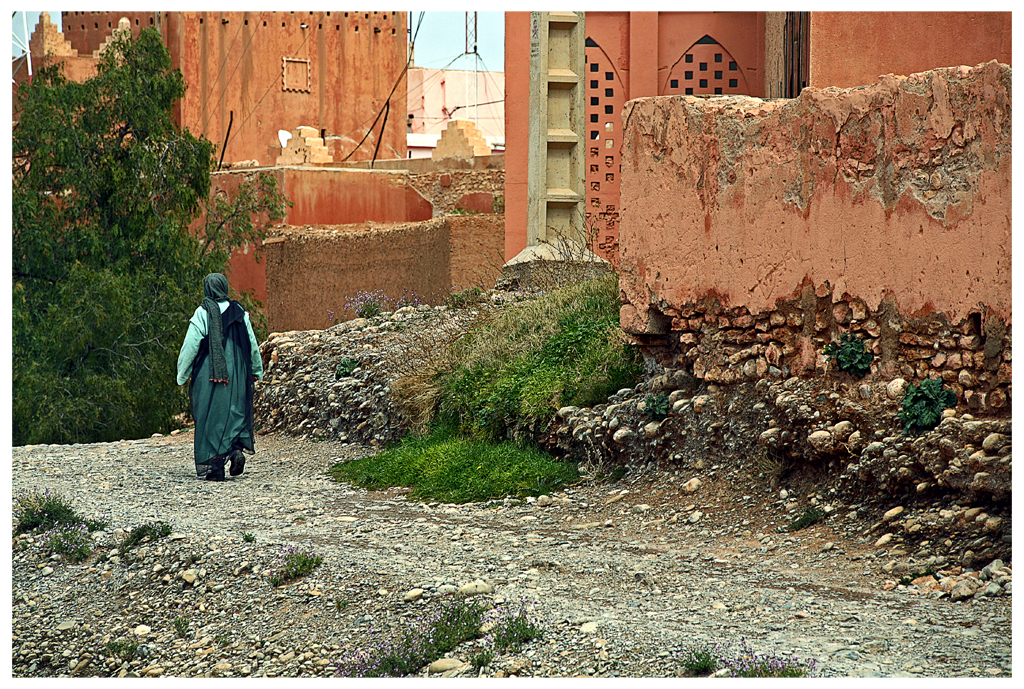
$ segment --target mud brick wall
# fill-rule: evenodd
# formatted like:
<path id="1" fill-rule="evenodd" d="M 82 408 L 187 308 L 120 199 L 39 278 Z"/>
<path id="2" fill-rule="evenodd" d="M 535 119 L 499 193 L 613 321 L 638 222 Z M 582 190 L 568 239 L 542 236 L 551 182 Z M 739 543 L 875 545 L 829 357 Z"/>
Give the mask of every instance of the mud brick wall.
<path id="1" fill-rule="evenodd" d="M 624 111 L 621 253 L 622 324 L 665 366 L 689 368 L 697 378 L 722 383 L 773 376 L 814 376 L 828 369 L 821 349 L 847 332 L 865 339 L 875 356 L 870 380 L 943 378 L 970 409 L 1009 410 L 1011 367 L 1011 69 L 993 62 L 981 66 L 940 69 L 907 77 L 888 75 L 873 85 L 851 89 L 805 89 L 798 99 L 769 101 L 740 96 L 716 98 L 662 97 L 631 100 Z"/>
<path id="2" fill-rule="evenodd" d="M 498 205 L 503 205 L 505 175 L 503 169 L 492 170 L 443 170 L 422 174 L 409 174 L 409 184 L 433 205 L 434 218 L 452 213 L 457 208 L 464 197 L 474 194 L 489 194 L 495 199 L 501 199 Z M 468 207 L 463 203 L 462 208 Z"/>

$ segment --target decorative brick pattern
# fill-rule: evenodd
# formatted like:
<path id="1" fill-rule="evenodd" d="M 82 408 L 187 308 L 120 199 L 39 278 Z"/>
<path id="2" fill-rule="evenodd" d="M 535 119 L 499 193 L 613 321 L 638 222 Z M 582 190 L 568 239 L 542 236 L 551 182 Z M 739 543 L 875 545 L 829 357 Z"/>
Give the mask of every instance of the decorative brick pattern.
<path id="1" fill-rule="evenodd" d="M 292 137 L 276 160 L 277 166 L 331 163 L 333 159 L 324 143 L 323 139 L 315 128 L 305 126 L 301 126 L 292 131 Z"/>
<path id="2" fill-rule="evenodd" d="M 472 158 L 476 156 L 490 155 L 492 150 L 473 122 L 465 120 L 452 120 L 442 133 L 441 137 L 432 154 L 432 160 L 440 160 L 446 158 Z"/>

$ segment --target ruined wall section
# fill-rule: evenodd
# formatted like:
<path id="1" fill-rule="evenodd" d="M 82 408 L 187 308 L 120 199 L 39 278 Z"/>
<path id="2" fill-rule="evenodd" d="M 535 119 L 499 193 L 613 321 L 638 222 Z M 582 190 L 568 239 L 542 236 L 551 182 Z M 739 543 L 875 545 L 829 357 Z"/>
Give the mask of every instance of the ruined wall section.
<path id="1" fill-rule="evenodd" d="M 464 197 L 473 194 L 488 194 L 499 203 L 497 207 L 487 210 L 501 210 L 504 206 L 504 184 L 505 176 L 503 168 L 493 170 L 441 170 L 420 174 L 410 174 L 408 183 L 433 205 L 434 218 L 450 214 L 458 209 Z"/>
<path id="2" fill-rule="evenodd" d="M 622 326 L 642 340 L 661 365 L 688 370 L 704 381 L 729 383 L 762 378 L 820 374 L 827 369 L 822 347 L 847 332 L 864 338 L 876 356 L 869 379 L 942 377 L 971 410 L 1007 410 L 1012 359 L 1009 326 L 1011 315 L 1011 69 L 993 62 L 973 68 L 949 68 L 903 77 L 886 76 L 878 84 L 854 89 L 806 89 L 798 99 L 767 102 L 747 97 L 645 99 L 629 102 L 624 112 L 626 154 L 623 158 Z"/>

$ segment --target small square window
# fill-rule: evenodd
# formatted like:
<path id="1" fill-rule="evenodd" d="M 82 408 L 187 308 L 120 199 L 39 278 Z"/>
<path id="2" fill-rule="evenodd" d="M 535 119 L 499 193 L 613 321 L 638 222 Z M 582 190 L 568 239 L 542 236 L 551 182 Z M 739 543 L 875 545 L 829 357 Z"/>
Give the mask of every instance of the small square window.
<path id="1" fill-rule="evenodd" d="M 596 80 L 591 80 L 590 83 L 590 88 L 591 88 L 595 89 L 599 87 L 599 82 Z"/>
<path id="2" fill-rule="evenodd" d="M 599 138 L 599 131 L 591 131 L 590 133 L 590 137 L 593 141 Z"/>
<path id="3" fill-rule="evenodd" d="M 722 89 L 721 87 L 717 87 L 714 89 L 714 93 L 717 95 L 719 95 L 723 93 Z"/>
<path id="4" fill-rule="evenodd" d="M 723 77 L 723 72 L 721 71 L 715 71 L 715 79 L 722 79 Z"/>
<path id="5" fill-rule="evenodd" d="M 714 61 L 717 63 L 721 63 L 723 61 L 722 57 L 723 58 L 722 54 L 718 53 L 716 53 L 714 57 Z"/>
<path id="6" fill-rule="evenodd" d="M 614 114 L 614 106 L 610 105 L 606 105 L 605 108 L 605 114 Z"/>
<path id="7" fill-rule="evenodd" d="M 614 127 L 613 123 L 609 122 L 605 124 L 605 130 L 606 132 L 610 132 L 614 131 Z"/>
<path id="8" fill-rule="evenodd" d="M 678 88 L 678 81 L 677 79 L 674 79 L 670 80 L 670 88 L 674 88 L 672 89 Z"/>
<path id="9" fill-rule="evenodd" d="M 685 62 L 688 63 L 692 63 L 693 61 L 693 56 L 692 54 L 689 54 L 685 55 Z"/>
<path id="10" fill-rule="evenodd" d="M 614 76 L 613 72 L 605 72 L 605 79 L 608 80 L 613 80 Z"/>
<path id="11" fill-rule="evenodd" d="M 707 88 L 708 84 L 708 83 L 707 79 L 700 79 L 699 82 L 699 86 L 702 88 Z"/>
<path id="12" fill-rule="evenodd" d="M 685 89 L 685 95 L 693 95 L 693 88 L 691 87 L 689 87 Z"/>
<path id="13" fill-rule="evenodd" d="M 591 105 L 599 105 L 599 98 L 597 97 L 591 97 L 590 102 Z"/>
<path id="14" fill-rule="evenodd" d="M 614 95 L 614 90 L 612 89 L 605 89 L 605 96 L 608 97 L 613 97 Z"/>
<path id="15" fill-rule="evenodd" d="M 691 71 L 685 71 L 684 76 L 685 80 L 692 80 L 693 78 L 693 72 Z"/>
<path id="16" fill-rule="evenodd" d="M 732 71 L 737 71 L 738 67 L 736 62 L 730 62 L 729 65 L 729 70 Z"/>
<path id="17" fill-rule="evenodd" d="M 707 71 L 707 63 L 701 62 L 703 63 L 699 63 L 699 70 L 702 71 Z"/>
<path id="18" fill-rule="evenodd" d="M 591 63 L 590 66 L 590 71 L 593 72 L 597 72 L 599 71 L 599 67 L 598 63 Z"/>
<path id="19" fill-rule="evenodd" d="M 597 114 L 591 114 L 590 117 L 590 122 L 593 123 L 597 123 L 599 119 L 599 115 Z"/>
<path id="20" fill-rule="evenodd" d="M 729 87 L 732 88 L 737 88 L 738 86 L 738 80 L 736 79 L 730 79 L 729 82 Z"/>

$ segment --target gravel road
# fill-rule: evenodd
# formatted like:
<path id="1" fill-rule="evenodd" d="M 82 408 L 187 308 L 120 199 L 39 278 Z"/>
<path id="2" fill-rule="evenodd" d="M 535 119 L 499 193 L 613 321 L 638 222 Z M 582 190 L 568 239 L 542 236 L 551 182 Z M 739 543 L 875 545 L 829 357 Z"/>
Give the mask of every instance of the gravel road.
<path id="1" fill-rule="evenodd" d="M 673 677 L 683 672 L 679 654 L 693 643 L 745 640 L 754 651 L 816 660 L 817 675 L 828 677 L 986 677 L 1011 675 L 1012 596 L 976 597 L 958 601 L 910 586 L 887 590 L 868 520 L 849 506 L 833 505 L 830 519 L 792 534 L 778 530 L 788 520 L 786 500 L 767 487 L 745 485 L 713 467 L 703 474 L 697 491 L 686 493 L 681 477 L 668 471 L 627 476 L 615 483 L 589 482 L 539 500 L 462 505 L 426 504 L 407 499 L 405 490 L 370 492 L 331 481 L 324 472 L 332 463 L 365 455 L 365 446 L 262 435 L 243 475 L 221 483 L 199 481 L 193 474 L 190 433 L 105 444 L 13 448 L 13 491 L 50 488 L 70 495 L 80 514 L 107 519 L 109 531 L 96 533 L 96 553 L 82 564 L 65 563 L 42 552 L 36 536 L 14 536 L 12 552 L 13 676 L 323 676 L 333 674 L 347 652 L 411 626 L 440 595 L 475 582 L 481 596 L 499 607 L 526 604 L 545 629 L 545 636 L 479 670 L 467 662 L 478 646 L 470 640 L 450 653 L 449 676 L 528 676 Z M 266 577 L 285 546 L 310 546 L 325 559 L 310 575 L 278 588 Z M 118 557 L 117 544 L 125 531 L 155 519 L 171 523 L 173 534 Z M 110 642 L 135 645 L 134 660 L 110 655 Z"/>

